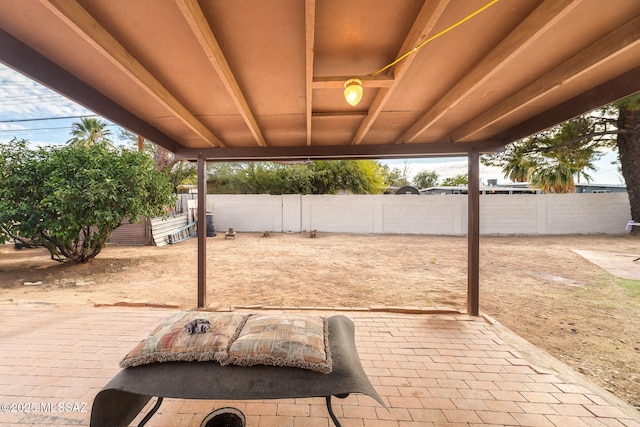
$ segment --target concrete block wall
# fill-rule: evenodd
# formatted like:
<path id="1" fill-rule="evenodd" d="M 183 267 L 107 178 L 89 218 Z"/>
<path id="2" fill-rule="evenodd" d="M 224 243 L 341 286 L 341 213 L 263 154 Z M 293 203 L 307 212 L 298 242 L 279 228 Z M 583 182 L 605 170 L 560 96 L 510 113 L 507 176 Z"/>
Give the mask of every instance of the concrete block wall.
<path id="1" fill-rule="evenodd" d="M 277 232 L 282 231 L 282 210 L 283 200 L 282 196 L 262 195 L 207 195 L 206 203 L 208 212 L 214 213 L 214 226 L 217 231 L 224 231 L 231 227 L 236 231 L 255 232 L 267 230 Z"/>
<path id="2" fill-rule="evenodd" d="M 480 229 L 482 234 L 545 234 L 543 233 L 538 233 L 537 221 L 538 217 L 538 205 L 545 205 L 545 195 L 538 195 L 517 194 L 513 195 L 485 195 L 480 197 Z"/>
<path id="3" fill-rule="evenodd" d="M 458 235 L 465 234 L 467 229 L 467 197 L 459 195 L 435 196 L 413 196 L 405 195 L 392 198 L 383 195 L 381 216 L 384 220 L 380 233 L 391 234 L 422 234 L 445 235 Z"/>
<path id="4" fill-rule="evenodd" d="M 361 234 L 374 233 L 376 228 L 376 216 L 375 201 L 379 196 L 373 195 L 369 196 L 357 195 L 317 195 L 315 196 L 302 196 L 302 230 L 316 230 Z"/>
<path id="5" fill-rule="evenodd" d="M 610 194 L 582 194 L 550 195 L 546 196 L 546 229 L 540 233 L 549 234 L 585 233 L 588 229 L 597 229 L 599 233 L 609 233 L 613 234 L 625 232 L 624 228 L 630 219 L 630 207 L 627 193 L 612 193 Z M 557 203 L 557 197 L 564 196 L 561 203 Z M 577 196 L 589 196 L 587 197 L 575 197 Z"/>
<path id="6" fill-rule="evenodd" d="M 408 234 L 463 235 L 467 233 L 467 195 L 420 196 L 410 195 L 207 195 L 207 210 L 215 215 L 215 226 L 217 230 L 225 230 L 232 226 L 236 231 L 257 232 L 267 230 L 275 232 L 302 232 L 312 230 L 361 234 Z M 631 219 L 627 193 L 602 194 L 530 195 L 480 195 L 480 234 L 594 234 L 598 233 L 625 234 L 625 225 Z"/>

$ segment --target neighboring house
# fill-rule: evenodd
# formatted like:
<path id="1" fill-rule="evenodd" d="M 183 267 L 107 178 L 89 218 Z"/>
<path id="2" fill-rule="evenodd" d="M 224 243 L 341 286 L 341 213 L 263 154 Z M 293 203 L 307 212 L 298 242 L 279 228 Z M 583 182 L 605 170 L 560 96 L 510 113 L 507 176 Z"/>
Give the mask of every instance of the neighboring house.
<path id="1" fill-rule="evenodd" d="M 627 189 L 625 185 L 605 184 L 581 183 L 576 183 L 576 193 L 608 193 L 627 192 Z M 528 183 L 512 183 L 505 186 L 516 188 L 528 188 Z"/>
<path id="2" fill-rule="evenodd" d="M 521 187 L 499 186 L 484 186 L 480 187 L 480 194 L 540 194 L 541 190 L 526 187 L 520 188 Z M 420 194 L 426 195 L 468 194 L 468 190 L 467 186 L 436 186 L 420 190 Z"/>
<path id="3" fill-rule="evenodd" d="M 530 188 L 527 183 L 515 183 L 511 184 L 484 186 L 480 187 L 481 194 L 544 194 L 544 192 L 538 189 Z M 576 183 L 576 193 L 619 193 L 626 192 L 626 186 L 620 185 L 597 184 L 583 183 Z M 438 186 L 419 190 L 421 195 L 467 194 L 468 191 L 467 186 Z"/>

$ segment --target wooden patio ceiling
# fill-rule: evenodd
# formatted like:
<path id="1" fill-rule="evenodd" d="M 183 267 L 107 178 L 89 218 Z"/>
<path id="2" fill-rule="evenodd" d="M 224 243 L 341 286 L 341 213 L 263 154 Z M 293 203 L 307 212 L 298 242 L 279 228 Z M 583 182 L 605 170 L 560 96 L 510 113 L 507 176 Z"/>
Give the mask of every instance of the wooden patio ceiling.
<path id="1" fill-rule="evenodd" d="M 0 0 L 0 61 L 130 130 L 186 158 L 194 159 L 200 154 L 211 160 L 239 160 L 309 158 L 374 158 L 466 154 L 473 145 L 481 151 L 497 151 L 506 144 L 607 103 L 640 91 L 640 2 L 627 0 L 500 0 L 392 0 Z M 364 97 L 357 107 L 348 106 L 343 97 L 343 82 L 355 76 L 363 81 Z M 375 73 L 408 51 L 412 53 L 389 69 Z"/>

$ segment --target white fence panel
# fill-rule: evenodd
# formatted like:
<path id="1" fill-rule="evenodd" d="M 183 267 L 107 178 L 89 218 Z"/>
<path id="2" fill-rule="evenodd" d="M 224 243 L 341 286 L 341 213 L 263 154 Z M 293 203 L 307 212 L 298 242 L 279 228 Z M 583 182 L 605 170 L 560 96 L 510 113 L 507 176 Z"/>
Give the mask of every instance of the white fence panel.
<path id="1" fill-rule="evenodd" d="M 273 231 L 298 232 L 301 230 L 302 212 L 302 195 L 282 195 L 282 228 L 279 230 L 274 227 Z"/>
<path id="2" fill-rule="evenodd" d="M 385 195 L 382 214 L 384 218 L 382 232 L 388 234 L 423 234 L 446 235 L 457 235 L 466 233 L 467 203 L 467 197 L 458 195 L 434 196 L 401 195 L 391 198 Z"/>
<path id="3" fill-rule="evenodd" d="M 626 232 L 624 228 L 630 219 L 630 207 L 627 193 L 616 193 L 612 194 L 578 194 L 556 195 L 545 195 L 546 203 L 546 233 L 551 234 L 580 234 L 589 233 L 594 229 L 598 233 L 604 233 L 613 234 Z"/>
<path id="4" fill-rule="evenodd" d="M 421 196 L 415 195 L 294 195 L 277 196 L 264 195 L 207 195 L 207 209 L 215 214 L 216 229 L 224 230 L 231 226 L 237 231 L 271 231 L 302 232 L 312 230 L 364 234 L 374 233 L 405 234 L 462 235 L 467 234 L 467 197 L 462 195 Z M 626 232 L 624 228 L 631 217 L 627 193 L 589 194 L 546 195 L 480 195 L 480 234 L 593 234 L 597 233 L 622 234 Z"/>
<path id="5" fill-rule="evenodd" d="M 318 230 L 347 233 L 364 234 L 372 233 L 374 224 L 374 201 L 377 196 L 345 195 L 305 195 L 303 201 L 302 222 L 302 230 Z"/>
<path id="6" fill-rule="evenodd" d="M 483 234 L 538 234 L 537 222 L 539 213 L 537 207 L 538 204 L 545 205 L 544 196 L 540 195 L 518 194 L 512 195 L 491 195 L 481 196 L 480 211 L 480 232 Z"/>
<path id="7" fill-rule="evenodd" d="M 282 231 L 282 196 L 262 195 L 207 195 L 207 211 L 214 213 L 214 223 L 216 231 L 224 231 L 231 227 L 238 231 L 255 232 L 267 230 L 272 231 Z"/>

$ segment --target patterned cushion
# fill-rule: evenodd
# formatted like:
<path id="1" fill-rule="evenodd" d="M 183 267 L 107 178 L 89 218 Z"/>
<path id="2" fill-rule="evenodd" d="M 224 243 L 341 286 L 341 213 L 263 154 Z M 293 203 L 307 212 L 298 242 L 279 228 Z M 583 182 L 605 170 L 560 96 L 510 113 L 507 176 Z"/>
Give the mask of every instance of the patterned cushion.
<path id="1" fill-rule="evenodd" d="M 328 342 L 326 319 L 316 316 L 270 315 L 254 315 L 250 316 L 236 338 L 230 346 L 228 353 L 228 360 L 221 363 L 243 366 L 250 366 L 259 364 L 310 369 L 322 373 L 330 373 L 332 366 Z"/>
<path id="2" fill-rule="evenodd" d="M 175 361 L 215 361 L 220 362 L 225 359 L 230 341 L 246 317 L 238 314 L 201 312 L 194 311 L 185 313 L 180 313 L 168 319 L 161 324 L 145 339 L 138 344 L 134 349 L 130 351 L 120 363 L 123 368 L 156 362 Z M 196 318 L 209 320 L 211 326 L 208 332 L 189 334 L 185 325 Z"/>

